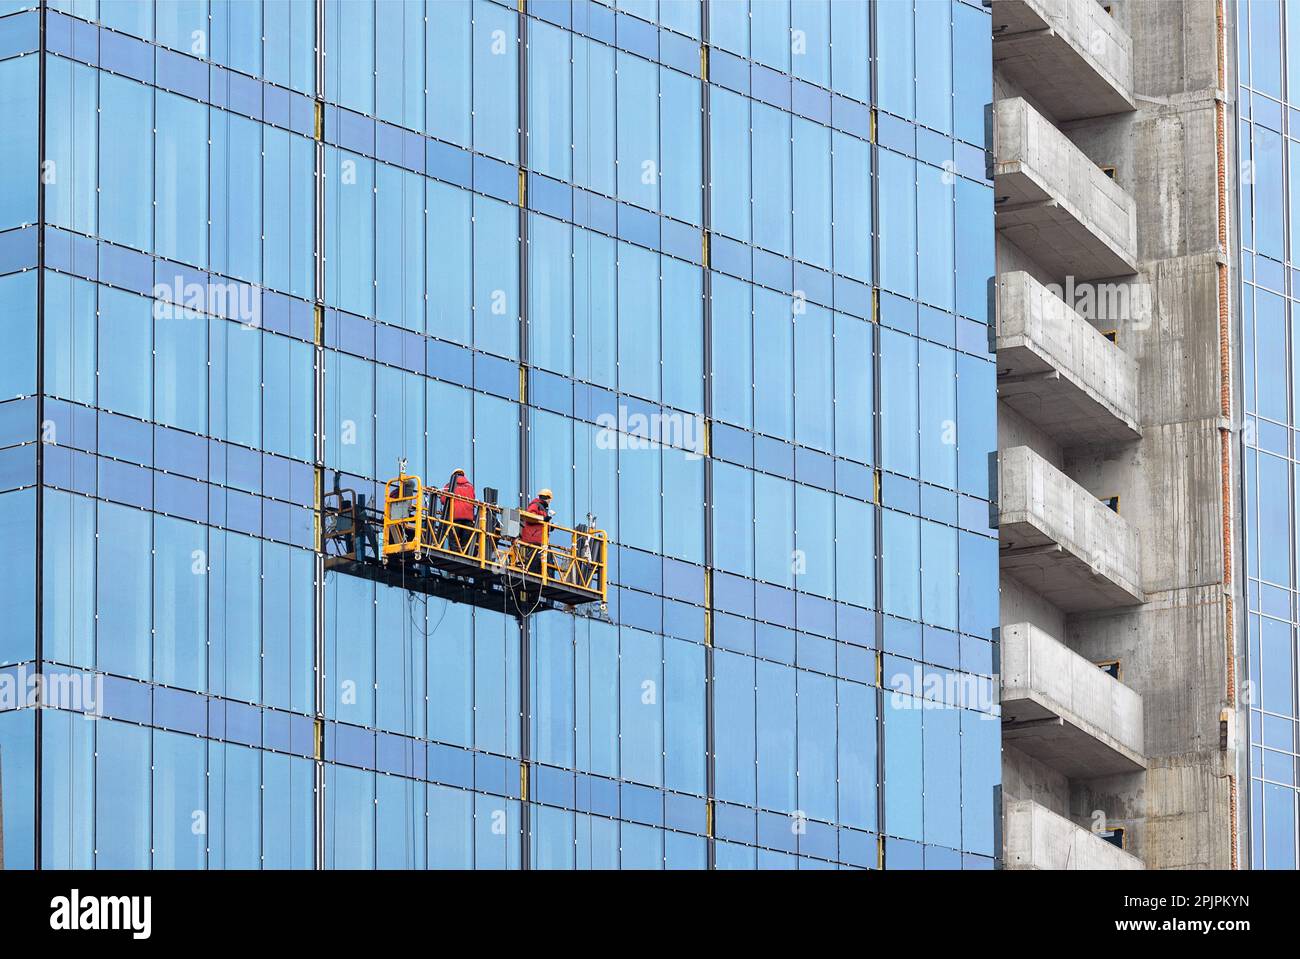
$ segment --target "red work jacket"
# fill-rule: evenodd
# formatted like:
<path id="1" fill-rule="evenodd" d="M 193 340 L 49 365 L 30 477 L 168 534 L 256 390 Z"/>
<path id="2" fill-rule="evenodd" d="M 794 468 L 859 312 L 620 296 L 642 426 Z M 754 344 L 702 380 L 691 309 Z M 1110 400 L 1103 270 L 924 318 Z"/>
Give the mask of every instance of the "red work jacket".
<path id="1" fill-rule="evenodd" d="M 444 488 L 444 492 L 452 492 L 456 495 L 465 499 L 452 499 L 451 520 L 461 523 L 472 523 L 474 516 L 474 504 L 475 488 L 462 473 L 456 477 L 454 491 L 450 484 Z"/>
<path id="2" fill-rule="evenodd" d="M 519 539 L 523 542 L 540 546 L 543 541 L 543 521 L 527 516 L 523 516 L 523 528 Z M 526 511 L 539 517 L 546 516 L 548 511 L 539 498 L 535 498 L 526 506 Z"/>

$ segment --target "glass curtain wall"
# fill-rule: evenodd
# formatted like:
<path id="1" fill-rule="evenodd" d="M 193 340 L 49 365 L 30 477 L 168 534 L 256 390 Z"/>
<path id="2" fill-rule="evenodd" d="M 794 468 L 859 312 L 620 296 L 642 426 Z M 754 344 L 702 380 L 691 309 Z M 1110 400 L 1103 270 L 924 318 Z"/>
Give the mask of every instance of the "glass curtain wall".
<path id="1" fill-rule="evenodd" d="M 1296 521 L 1300 498 L 1296 431 L 1300 426 L 1300 368 L 1296 322 L 1300 317 L 1300 275 L 1294 270 L 1300 243 L 1300 142 L 1300 37 L 1300 7 L 1259 0 L 1242 0 L 1237 4 L 1239 205 L 1241 361 L 1243 416 L 1243 540 L 1246 576 L 1248 682 L 1243 685 L 1242 705 L 1249 711 L 1249 857 L 1254 868 L 1293 869 L 1297 867 L 1297 687 L 1296 677 L 1297 581 Z"/>
<path id="2" fill-rule="evenodd" d="M 494 0 L 193 0 L 172 3 L 2 0 L 0 15 L 0 257 L 0 537 L 18 571 L 3 584 L 0 672 L 15 676 L 26 665 L 103 682 L 96 723 L 72 710 L 0 709 L 7 865 L 184 868 L 993 868 L 998 782 L 996 532 L 988 527 L 996 394 L 989 338 L 993 237 L 985 119 L 992 96 L 989 14 L 968 0 L 501 2 Z M 432 484 L 459 467 L 510 505 L 548 485 L 558 521 L 573 526 L 593 513 L 612 541 L 608 618 L 479 609 L 322 570 L 313 510 L 334 479 L 373 496 L 403 458 Z"/>

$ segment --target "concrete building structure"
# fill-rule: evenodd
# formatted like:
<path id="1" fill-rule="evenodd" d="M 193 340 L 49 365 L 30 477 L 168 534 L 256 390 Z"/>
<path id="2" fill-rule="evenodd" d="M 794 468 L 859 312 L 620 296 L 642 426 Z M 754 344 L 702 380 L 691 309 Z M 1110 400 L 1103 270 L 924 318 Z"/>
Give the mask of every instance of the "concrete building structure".
<path id="1" fill-rule="evenodd" d="M 1237 479 L 1240 462 L 1234 438 L 1229 212 L 1232 171 L 1231 22 L 1219 0 L 1149 3 L 1127 0 L 992 0 L 995 90 L 1002 663 L 1005 864 L 1007 868 L 1227 868 L 1240 866 L 1237 813 L 1241 800 L 1234 720 L 1239 652 L 1234 617 Z"/>
<path id="2" fill-rule="evenodd" d="M 0 546 L 17 559 L 0 590 L 0 671 L 31 665 L 105 679 L 102 723 L 80 724 L 69 710 L 4 709 L 0 863 L 13 867 L 960 868 L 1068 869 L 1296 867 L 1300 586 L 1300 271 L 1300 138 L 1300 0 L 752 0 L 417 0 L 163 4 L 144 0 L 0 0 L 0 325 Z M 432 478 L 463 465 L 511 502 L 553 484 L 564 515 L 599 514 L 613 545 L 609 618 L 532 618 L 423 600 L 325 570 L 315 508 L 338 477 L 371 496 L 406 458 Z M 168 316 L 170 282 L 259 293 L 256 323 L 217 307 Z M 626 414 L 700 424 L 699 442 L 641 443 Z M 976 690 L 938 702 L 920 690 L 936 676 Z M 195 811 L 212 821 L 210 840 L 190 831 Z"/>

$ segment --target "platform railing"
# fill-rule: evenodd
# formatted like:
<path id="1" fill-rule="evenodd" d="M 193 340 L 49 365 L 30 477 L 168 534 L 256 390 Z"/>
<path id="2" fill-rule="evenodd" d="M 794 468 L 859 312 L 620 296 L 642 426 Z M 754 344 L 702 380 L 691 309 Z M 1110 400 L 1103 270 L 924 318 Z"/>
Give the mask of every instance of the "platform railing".
<path id="1" fill-rule="evenodd" d="M 521 517 L 542 522 L 542 540 L 540 545 L 502 536 L 506 510 L 499 505 L 467 497 L 447 490 L 424 486 L 419 477 L 403 475 L 389 481 L 385 486 L 382 550 L 384 561 L 409 555 L 419 560 L 445 558 L 539 582 L 543 588 L 553 585 L 588 594 L 603 602 L 607 596 L 607 536 L 604 530 L 570 528 L 522 510 Z M 473 520 L 454 519 L 459 504 L 470 505 Z"/>

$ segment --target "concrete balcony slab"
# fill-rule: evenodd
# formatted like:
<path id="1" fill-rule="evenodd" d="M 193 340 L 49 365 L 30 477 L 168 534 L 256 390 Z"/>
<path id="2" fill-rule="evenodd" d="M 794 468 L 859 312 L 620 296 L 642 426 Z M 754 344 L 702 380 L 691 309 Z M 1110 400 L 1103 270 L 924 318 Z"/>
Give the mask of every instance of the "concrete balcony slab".
<path id="1" fill-rule="evenodd" d="M 1132 197 L 1104 173 L 1057 128 L 1020 97 L 998 101 L 996 107 L 995 218 L 998 231 L 1036 260 L 1050 275 L 1084 280 L 1133 275 L 1136 271 L 1136 205 Z"/>
<path id="2" fill-rule="evenodd" d="M 1014 800 L 1004 804 L 1004 864 L 1006 869 L 1083 870 L 1139 870 L 1145 868 L 1141 860 L 1032 800 Z"/>
<path id="3" fill-rule="evenodd" d="M 999 400 L 1039 426 L 1064 447 L 1125 442 L 1138 439 L 1138 362 L 1095 329 L 1049 289 L 1023 271 L 1000 275 L 998 289 L 997 367 Z"/>
<path id="4" fill-rule="evenodd" d="M 993 58 L 998 71 L 1022 89 L 1032 90 L 1037 101 L 1058 122 L 1135 111 L 1132 89 L 1132 42 L 1125 30 L 1094 0 L 992 0 Z"/>
<path id="5" fill-rule="evenodd" d="M 1141 696 L 1046 632 L 1030 624 L 1022 623 L 1001 627 L 1001 674 L 1004 741 L 1069 777 L 1079 779 L 1135 772 L 1145 769 L 1143 704 Z"/>
<path id="6" fill-rule="evenodd" d="M 1136 531 L 1113 511 L 1027 446 L 1004 449 L 999 454 L 999 529 L 1001 569 L 1033 589 L 1058 608 L 1070 612 L 1122 607 L 1145 603 L 1138 567 L 1140 554 Z"/>

